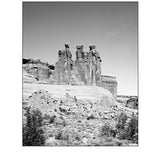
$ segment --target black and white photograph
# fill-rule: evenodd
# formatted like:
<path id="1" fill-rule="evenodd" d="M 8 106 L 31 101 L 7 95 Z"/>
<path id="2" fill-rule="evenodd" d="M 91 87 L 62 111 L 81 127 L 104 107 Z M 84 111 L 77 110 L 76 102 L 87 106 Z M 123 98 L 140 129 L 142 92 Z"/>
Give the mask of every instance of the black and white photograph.
<path id="1" fill-rule="evenodd" d="M 22 2 L 22 84 L 22 146 L 48 146 L 52 147 L 59 146 L 99 146 L 108 147 L 113 146 L 138 147 L 139 143 L 139 116 L 138 69 L 138 12 L 139 4 L 137 1 L 133 2 L 76 2 Z"/>

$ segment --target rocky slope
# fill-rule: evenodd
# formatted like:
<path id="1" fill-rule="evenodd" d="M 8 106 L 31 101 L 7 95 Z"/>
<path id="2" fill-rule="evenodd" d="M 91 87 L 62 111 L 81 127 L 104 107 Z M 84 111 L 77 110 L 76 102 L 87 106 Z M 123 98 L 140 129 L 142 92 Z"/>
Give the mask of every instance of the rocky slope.
<path id="1" fill-rule="evenodd" d="M 138 97 L 136 96 L 130 96 L 118 95 L 116 99 L 121 105 L 126 107 L 129 108 L 134 109 L 138 109 Z"/>
<path id="2" fill-rule="evenodd" d="M 63 85 L 54 85 L 46 84 L 28 83 L 23 83 L 23 95 L 25 96 L 30 95 L 34 92 L 40 89 L 42 89 L 46 90 L 55 97 L 60 98 L 64 98 L 66 94 L 68 94 L 74 97 L 74 96 L 79 99 L 86 99 L 90 100 L 97 101 L 104 97 L 106 97 L 106 102 L 107 100 L 109 105 L 114 105 L 115 103 L 115 99 L 112 94 L 108 91 L 100 87 L 94 86 L 81 86 Z"/>
<path id="3" fill-rule="evenodd" d="M 39 60 L 27 59 L 23 59 L 23 76 L 26 83 L 28 78 L 32 78 L 32 79 L 29 79 L 28 83 L 31 83 L 34 77 L 34 79 L 35 79 L 37 80 L 33 82 L 35 83 L 47 83 L 49 84 L 54 83 L 54 68 L 56 68 L 52 65 L 50 65 L 46 62 L 42 62 L 39 58 Z"/>
<path id="4" fill-rule="evenodd" d="M 45 90 L 39 90 L 29 95 L 23 99 L 23 121 L 25 125 L 25 109 L 30 106 L 33 110 L 37 109 L 41 111 L 43 115 L 45 122 L 44 128 L 46 139 L 47 137 L 46 144 L 47 146 L 60 145 L 96 145 L 105 144 L 101 138 L 100 133 L 101 135 L 101 130 L 104 124 L 108 123 L 112 126 L 115 126 L 116 121 L 116 117 L 123 111 L 130 117 L 134 110 L 124 110 L 124 108 L 117 105 L 115 101 L 109 101 L 106 96 L 99 98 L 95 97 L 91 99 L 88 96 L 88 99 L 84 98 L 80 96 L 72 96 L 67 93 L 63 97 L 55 95 Z M 116 138 L 115 143 L 120 143 L 126 144 L 126 142 L 119 142 Z M 117 145 L 113 144 L 111 145 Z"/>
<path id="5" fill-rule="evenodd" d="M 41 110 L 43 117 L 43 130 L 45 131 L 46 143 L 47 146 L 53 146 L 57 145 L 59 146 L 74 145 L 72 146 L 89 145 L 93 146 L 96 145 L 129 145 L 129 143 L 124 140 L 120 140 L 116 138 L 104 137 L 101 135 L 103 126 L 108 123 L 110 127 L 114 128 L 117 122 L 117 118 L 121 113 L 125 113 L 129 119 L 133 114 L 137 115 L 137 108 L 125 107 L 125 105 L 118 103 L 116 99 L 111 92 L 106 89 L 97 86 L 77 85 L 56 85 L 54 81 L 54 66 L 50 65 L 39 60 L 36 61 L 24 59 L 23 64 L 23 125 L 27 124 L 26 123 L 26 112 L 27 108 L 31 108 L 31 110 Z M 128 106 L 138 103 L 138 98 L 137 101 L 126 99 Z M 109 85 L 110 90 L 113 91 L 114 86 Z M 74 80 L 77 78 L 69 77 Z M 111 82 L 107 80 L 105 83 Z M 124 97 L 120 97 L 119 101 Z"/>

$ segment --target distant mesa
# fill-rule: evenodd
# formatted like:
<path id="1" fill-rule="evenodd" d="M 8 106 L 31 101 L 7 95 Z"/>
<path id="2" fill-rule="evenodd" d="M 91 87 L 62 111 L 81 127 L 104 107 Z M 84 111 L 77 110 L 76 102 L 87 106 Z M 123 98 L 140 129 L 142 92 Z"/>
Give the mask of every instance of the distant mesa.
<path id="1" fill-rule="evenodd" d="M 23 69 L 28 73 L 35 76 L 36 79 L 45 81 L 50 84 L 67 85 L 80 85 L 97 86 L 102 87 L 108 90 L 116 97 L 117 93 L 117 84 L 116 77 L 106 76 L 101 74 L 101 63 L 102 61 L 100 55 L 96 50 L 96 46 L 94 45 L 90 45 L 89 47 L 89 51 L 85 52 L 84 50 L 83 52 L 83 45 L 80 45 L 76 46 L 76 57 L 75 61 L 72 60 L 72 56 L 71 52 L 69 48 L 69 44 L 65 44 L 65 49 L 63 50 L 59 50 L 58 53 L 58 61 L 54 64 L 56 65 L 50 65 L 45 62 L 40 61 L 42 60 L 23 59 Z"/>

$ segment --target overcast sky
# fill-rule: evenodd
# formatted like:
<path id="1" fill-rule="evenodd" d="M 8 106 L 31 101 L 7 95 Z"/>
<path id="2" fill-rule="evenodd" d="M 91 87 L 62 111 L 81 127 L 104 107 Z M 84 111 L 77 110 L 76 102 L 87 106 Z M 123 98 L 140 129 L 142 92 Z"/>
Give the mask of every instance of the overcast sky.
<path id="1" fill-rule="evenodd" d="M 138 5 L 136 2 L 122 3 L 113 2 L 101 3 L 64 3 L 53 2 L 55 3 L 23 2 L 23 57 L 26 58 L 41 59 L 50 63 L 53 64 L 58 60 L 58 50 L 64 49 L 64 43 L 69 43 L 74 61 L 75 57 L 76 45 L 84 45 L 84 50 L 87 51 L 89 50 L 88 46 L 92 44 L 96 45 L 96 50 L 99 52 L 102 59 L 102 74 L 112 76 L 116 76 L 118 83 L 118 94 L 131 95 L 137 95 L 137 59 L 138 55 L 137 50 L 137 35 L 138 29 L 137 25 L 138 21 Z"/>

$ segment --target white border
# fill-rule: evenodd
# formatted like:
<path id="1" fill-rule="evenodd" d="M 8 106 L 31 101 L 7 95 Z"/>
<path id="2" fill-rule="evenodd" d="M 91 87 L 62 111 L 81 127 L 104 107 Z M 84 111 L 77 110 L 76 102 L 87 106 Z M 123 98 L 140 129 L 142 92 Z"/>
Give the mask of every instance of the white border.
<path id="1" fill-rule="evenodd" d="M 159 99 L 159 85 L 160 81 L 159 70 L 160 66 L 159 49 L 159 39 L 160 27 L 159 23 L 160 8 L 160 4 L 158 0 L 153 0 L 151 1 L 147 0 L 139 1 L 139 99 L 139 108 L 140 116 L 139 121 L 140 139 L 139 147 L 22 147 L 21 140 L 22 135 L 21 126 L 22 116 L 21 118 L 22 88 L 22 70 L 21 66 L 22 58 L 22 1 L 18 0 L 17 1 L 10 0 L 6 1 L 1 1 L 0 6 L 1 26 L 0 24 L 1 40 L 1 50 L 0 54 L 1 58 L 0 66 L 1 72 L 0 71 L 1 76 L 0 80 L 1 88 L 0 95 L 1 99 L 0 118 L 1 125 L 0 138 L 1 150 L 0 158 L 5 160 L 16 159 L 21 159 L 25 160 L 32 159 L 36 160 L 47 159 L 75 159 L 83 160 L 84 159 L 90 160 L 95 159 L 109 159 L 113 160 L 122 159 L 132 160 L 141 159 L 160 159 L 159 148 L 159 137 L 160 133 L 159 116 L 160 112 Z"/>

